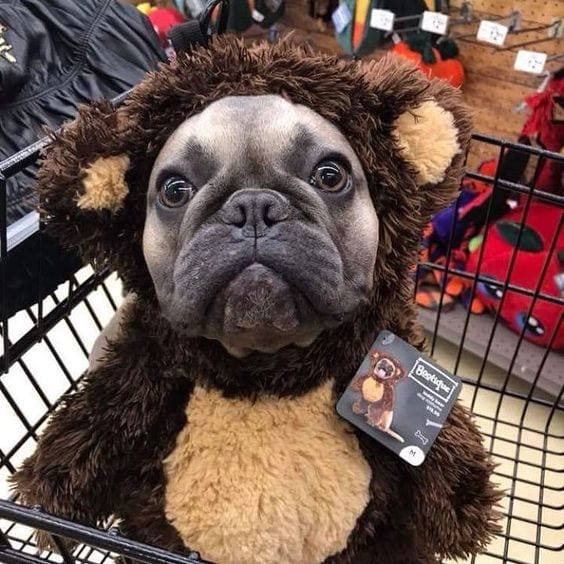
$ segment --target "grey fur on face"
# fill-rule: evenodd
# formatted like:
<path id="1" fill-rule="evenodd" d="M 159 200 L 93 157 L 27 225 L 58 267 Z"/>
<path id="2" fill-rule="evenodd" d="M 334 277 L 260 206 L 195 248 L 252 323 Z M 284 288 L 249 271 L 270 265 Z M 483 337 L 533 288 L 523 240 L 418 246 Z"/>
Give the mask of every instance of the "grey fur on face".
<path id="1" fill-rule="evenodd" d="M 370 297 L 378 242 L 378 220 L 368 192 L 366 178 L 351 147 L 339 130 L 312 110 L 291 103 L 278 96 L 225 97 L 184 122 L 169 138 L 158 156 L 150 175 L 143 245 L 144 254 L 164 316 L 189 335 L 219 340 L 233 355 L 241 356 L 254 350 L 272 352 L 289 345 L 307 346 L 326 328 L 340 324 Z M 332 182 L 341 177 L 348 179 L 344 188 L 336 191 L 322 190 L 317 180 L 320 176 Z M 164 185 L 177 200 L 187 194 L 176 208 L 163 199 Z M 327 162 L 338 163 L 341 176 L 323 168 Z"/>

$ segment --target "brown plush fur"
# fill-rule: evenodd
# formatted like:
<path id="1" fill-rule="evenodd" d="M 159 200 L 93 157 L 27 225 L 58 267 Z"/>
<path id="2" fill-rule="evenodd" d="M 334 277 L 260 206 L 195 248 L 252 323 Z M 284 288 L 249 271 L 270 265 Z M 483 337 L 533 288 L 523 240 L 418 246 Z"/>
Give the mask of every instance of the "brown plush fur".
<path id="1" fill-rule="evenodd" d="M 443 82 L 429 82 L 413 68 L 388 59 L 368 65 L 315 54 L 283 42 L 249 49 L 234 39 L 220 39 L 208 50 L 198 50 L 164 66 L 133 91 L 122 108 L 115 110 L 105 102 L 81 109 L 78 119 L 59 134 L 48 151 L 39 179 L 44 211 L 52 232 L 68 245 L 79 248 L 86 259 L 116 269 L 138 300 L 128 306 L 119 336 L 79 392 L 66 399 L 49 424 L 36 451 L 13 479 L 25 503 L 41 503 L 46 510 L 87 523 L 97 523 L 113 514 L 123 519 L 124 532 L 136 538 L 177 550 L 187 550 L 177 532 L 165 518 L 165 477 L 162 462 L 169 456 L 186 421 L 185 408 L 195 384 L 203 388 L 220 390 L 225 398 L 300 397 L 332 379 L 334 400 L 350 381 L 377 332 L 386 328 L 420 349 L 423 345 L 412 301 L 412 269 L 417 257 L 420 233 L 432 213 L 448 202 L 456 192 L 464 154 L 455 154 L 439 184 L 417 185 L 418 168 L 403 152 L 394 131 L 399 117 L 433 101 L 452 114 L 458 134 L 456 142 L 464 150 L 470 137 L 470 121 L 457 92 Z M 225 95 L 278 93 L 295 103 L 307 105 L 341 129 L 353 147 L 363 166 L 381 226 L 373 298 L 351 321 L 324 333 L 308 348 L 288 347 L 272 355 L 256 353 L 242 359 L 232 358 L 217 342 L 180 337 L 160 315 L 141 249 L 147 179 L 157 152 L 174 129 L 187 117 Z M 422 467 L 413 468 L 367 436 L 357 432 L 358 443 L 371 470 L 370 499 L 342 551 L 326 560 L 330 563 L 434 563 L 438 558 L 463 556 L 483 548 L 495 530 L 497 491 L 489 481 L 493 466 L 469 413 L 457 404 Z M 131 160 L 126 179 L 129 189 L 120 211 L 79 210 L 75 198 L 82 193 L 81 173 L 94 159 L 126 154 Z"/>

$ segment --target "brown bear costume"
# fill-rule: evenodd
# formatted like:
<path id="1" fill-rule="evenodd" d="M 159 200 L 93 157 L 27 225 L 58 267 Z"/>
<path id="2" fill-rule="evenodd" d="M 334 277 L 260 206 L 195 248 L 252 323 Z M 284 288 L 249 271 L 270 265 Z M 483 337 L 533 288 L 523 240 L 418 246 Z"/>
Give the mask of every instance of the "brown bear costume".
<path id="1" fill-rule="evenodd" d="M 405 439 L 390 429 L 392 422 L 395 398 L 395 384 L 406 376 L 405 371 L 391 357 L 375 351 L 372 355 L 368 373 L 355 378 L 350 387 L 361 395 L 352 405 L 352 411 L 357 414 L 364 415 L 369 425 L 389 434 L 397 440 L 403 443 Z"/>
<path id="2" fill-rule="evenodd" d="M 40 504 L 46 511 L 87 524 L 101 523 L 113 514 L 121 520 L 125 535 L 176 551 L 197 550 L 207 559 L 222 562 L 367 563 L 428 564 L 481 551 L 496 531 L 498 492 L 490 481 L 493 465 L 467 409 L 455 406 L 422 467 L 411 467 L 388 450 L 337 417 L 334 403 L 352 378 L 377 333 L 386 328 L 420 349 L 424 346 L 413 303 L 412 276 L 422 230 L 431 215 L 456 194 L 471 124 L 459 94 L 443 82 L 428 82 L 418 71 L 388 58 L 368 65 L 317 54 L 284 42 L 247 47 L 233 39 L 217 39 L 209 49 L 197 49 L 149 75 L 118 110 L 103 102 L 82 109 L 76 121 L 62 130 L 48 150 L 39 179 L 44 214 L 52 233 L 96 265 L 114 267 L 136 299 L 126 307 L 119 336 L 109 344 L 105 356 L 74 395 L 68 396 L 52 418 L 35 451 L 13 478 L 25 504 Z M 275 94 L 308 107 L 339 128 L 356 152 L 368 181 L 372 203 L 380 219 L 372 298 L 339 326 L 325 330 L 309 347 L 287 346 L 272 354 L 258 352 L 237 359 L 215 340 L 183 336 L 162 316 L 142 250 L 148 177 L 159 150 L 182 121 L 225 96 Z"/>

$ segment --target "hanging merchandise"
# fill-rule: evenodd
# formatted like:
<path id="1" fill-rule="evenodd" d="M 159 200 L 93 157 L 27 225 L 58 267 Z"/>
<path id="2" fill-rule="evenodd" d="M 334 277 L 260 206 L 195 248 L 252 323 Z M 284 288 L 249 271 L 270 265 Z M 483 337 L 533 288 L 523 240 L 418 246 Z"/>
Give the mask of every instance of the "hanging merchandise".
<path id="1" fill-rule="evenodd" d="M 308 0 L 308 7 L 309 17 L 320 20 L 324 22 L 331 22 L 331 16 L 338 6 L 340 2 L 337 0 Z"/>
<path id="2" fill-rule="evenodd" d="M 283 0 L 254 0 L 254 7 L 252 11 L 253 20 L 261 26 L 261 27 L 268 28 L 275 24 L 284 15 L 285 3 Z"/>
<path id="3" fill-rule="evenodd" d="M 532 111 L 523 128 L 520 141 L 539 145 L 541 148 L 555 152 L 561 152 L 564 146 L 564 67 L 553 75 L 542 92 L 537 92 L 527 97 L 524 101 Z M 543 164 L 534 187 L 546 191 L 559 194 L 564 194 L 563 178 L 564 165 L 552 159 L 548 159 Z"/>
<path id="4" fill-rule="evenodd" d="M 185 17 L 196 18 L 202 13 L 206 4 L 206 0 L 174 0 L 174 4 L 178 11 L 180 11 Z"/>
<path id="5" fill-rule="evenodd" d="M 238 32 L 244 32 L 253 25 L 258 25 L 264 28 L 268 28 L 275 24 L 284 15 L 285 5 L 284 0 L 231 0 L 229 4 L 228 29 Z"/>
<path id="6" fill-rule="evenodd" d="M 63 121 L 73 118 L 79 104 L 103 98 L 113 98 L 135 85 L 164 58 L 156 36 L 145 16 L 132 6 L 106 0 L 93 0 L 89 2 L 76 2 L 72 0 L 21 0 L 17 2 L 0 2 L 0 41 L 4 48 L 4 55 L 0 57 L 0 162 L 39 139 L 46 127 L 57 129 Z M 45 294 L 54 290 L 58 284 L 70 277 L 80 264 L 74 254 L 62 251 L 55 242 L 37 231 L 35 183 L 36 166 L 29 166 L 26 170 L 7 180 L 6 218 L 0 218 L 8 224 L 8 255 L 4 264 L 7 278 L 6 285 L 12 297 L 3 314 L 9 315 L 36 302 L 38 298 L 38 274 L 42 274 L 42 290 Z M 22 225 L 31 227 L 14 245 L 11 234 Z"/>
<path id="7" fill-rule="evenodd" d="M 168 44 L 168 33 L 172 27 L 185 21 L 184 15 L 176 9 L 168 7 L 153 7 L 149 4 L 143 4 L 137 7 L 142 10 L 147 16 L 159 38 L 162 46 L 166 48 Z"/>
<path id="8" fill-rule="evenodd" d="M 346 54 L 358 57 L 368 55 L 387 40 L 387 32 L 370 27 L 372 10 L 377 9 L 391 10 L 397 18 L 418 15 L 428 8 L 423 0 L 341 0 L 340 7 L 345 6 L 350 16 L 347 20 L 343 20 L 344 25 L 340 28 L 336 26 L 336 36 L 340 46 Z M 396 31 L 411 25 L 407 23 L 402 23 L 396 26 Z"/>
<path id="9" fill-rule="evenodd" d="M 451 40 L 446 40 L 434 45 L 431 34 L 426 31 L 407 35 L 404 40 L 394 45 L 391 50 L 395 54 L 414 62 L 428 78 L 440 78 L 446 80 L 455 87 L 460 87 L 464 80 L 464 69 L 462 63 L 457 59 L 458 53 L 458 48 L 455 42 Z"/>
<path id="10" fill-rule="evenodd" d="M 529 341 L 542 346 L 552 345 L 554 350 L 564 350 L 564 324 L 560 323 L 561 306 L 539 296 L 531 309 L 533 298 L 509 289 L 503 294 L 503 283 L 508 279 L 510 284 L 532 292 L 557 297 L 564 296 L 564 233 L 562 229 L 562 211 L 556 206 L 540 202 L 532 202 L 525 213 L 525 205 L 521 205 L 508 213 L 489 228 L 484 236 L 478 237 L 468 258 L 466 268 L 468 272 L 475 273 L 480 263 L 480 276 L 491 279 L 493 283 L 477 282 L 475 298 L 482 302 L 485 308 L 494 312 L 501 306 L 499 316 L 511 330 L 519 334 L 524 330 L 523 337 Z M 525 226 L 522 232 L 520 226 L 523 221 Z M 509 268 L 513 261 L 511 273 Z M 556 334 L 552 340 L 554 330 Z"/>

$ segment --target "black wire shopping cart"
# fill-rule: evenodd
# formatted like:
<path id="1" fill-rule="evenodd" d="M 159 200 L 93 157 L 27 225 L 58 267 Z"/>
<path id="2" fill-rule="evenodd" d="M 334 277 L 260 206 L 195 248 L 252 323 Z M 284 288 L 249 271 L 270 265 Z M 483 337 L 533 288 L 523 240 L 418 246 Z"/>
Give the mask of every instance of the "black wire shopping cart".
<path id="1" fill-rule="evenodd" d="M 472 409 L 498 463 L 496 478 L 507 491 L 503 532 L 489 547 L 484 562 L 509 562 L 519 564 L 550 564 L 564 561 L 564 357 L 553 348 L 562 326 L 564 291 L 558 296 L 545 294 L 541 282 L 549 267 L 539 268 L 538 282 L 529 289 L 513 282 L 510 274 L 517 261 L 510 254 L 506 276 L 497 280 L 483 270 L 484 254 L 479 252 L 476 267 L 470 272 L 455 265 L 451 235 L 442 261 L 423 259 L 418 272 L 439 273 L 440 298 L 435 309 L 421 309 L 421 320 L 428 333 L 431 351 L 445 367 L 460 375 L 465 383 L 463 399 Z M 36 302 L 14 314 L 5 307 L 14 297 L 6 283 L 8 276 L 9 238 L 5 219 L 6 199 L 5 181 L 36 159 L 45 142 L 39 142 L 0 165 L 0 302 L 2 306 L 0 362 L 0 562 L 37 564 L 48 562 L 110 563 L 120 556 L 139 562 L 175 564 L 197 562 L 198 555 L 180 556 L 122 538 L 117 525 L 109 523 L 106 529 L 95 529 L 49 515 L 36 508 L 24 508 L 8 490 L 7 479 L 33 450 L 43 426 L 64 395 L 75 391 L 87 366 L 89 349 L 121 299 L 119 281 L 107 270 L 95 272 L 87 266 L 80 269 L 56 290 L 46 290 L 42 280 L 42 249 L 37 250 Z M 477 134 L 471 142 L 497 157 L 498 164 L 493 177 L 470 169 L 465 178 L 491 184 L 494 196 L 502 191 L 518 200 L 524 211 L 519 222 L 513 224 L 514 254 L 528 236 L 527 215 L 535 201 L 541 201 L 559 211 L 552 242 L 559 239 L 562 227 L 564 195 L 546 193 L 532 187 L 545 162 L 564 163 L 564 156 L 529 147 L 504 142 Z M 493 314 L 477 316 L 461 304 L 447 308 L 447 283 L 453 275 L 465 282 L 469 304 L 484 286 L 501 300 Z M 558 313 L 543 347 L 528 341 L 535 305 L 543 300 L 552 303 Z M 512 293 L 525 298 L 522 331 L 509 331 L 502 315 L 503 300 Z M 529 159 L 528 182 L 508 180 L 502 173 L 504 161 L 518 154 Z M 46 552 L 37 554 L 33 534 L 34 528 L 50 533 L 61 554 Z M 495 220 L 491 198 L 485 213 L 485 232 Z M 60 539 L 69 538 L 80 543 L 70 552 Z M 556 242 L 549 244 L 547 261 L 557 254 Z M 455 206 L 450 233 L 454 232 L 459 215 Z"/>

